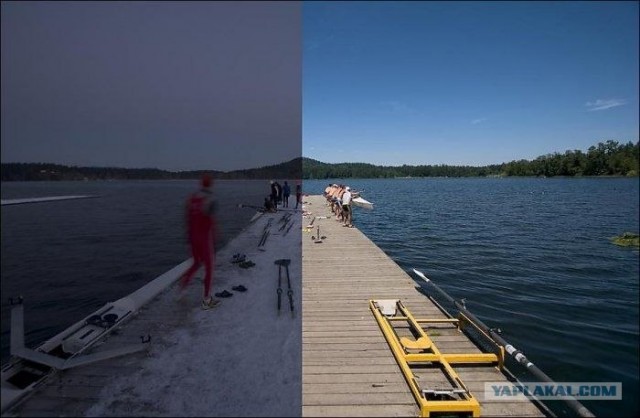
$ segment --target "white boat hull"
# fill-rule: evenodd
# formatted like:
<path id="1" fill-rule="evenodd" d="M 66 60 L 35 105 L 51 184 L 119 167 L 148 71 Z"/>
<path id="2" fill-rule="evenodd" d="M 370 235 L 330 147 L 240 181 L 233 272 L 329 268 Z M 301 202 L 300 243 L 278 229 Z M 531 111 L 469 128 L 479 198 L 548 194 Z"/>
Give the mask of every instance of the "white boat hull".
<path id="1" fill-rule="evenodd" d="M 357 197 L 357 198 L 352 199 L 352 204 L 355 206 L 361 207 L 367 209 L 373 209 L 373 203 L 372 203 L 361 197 Z"/>

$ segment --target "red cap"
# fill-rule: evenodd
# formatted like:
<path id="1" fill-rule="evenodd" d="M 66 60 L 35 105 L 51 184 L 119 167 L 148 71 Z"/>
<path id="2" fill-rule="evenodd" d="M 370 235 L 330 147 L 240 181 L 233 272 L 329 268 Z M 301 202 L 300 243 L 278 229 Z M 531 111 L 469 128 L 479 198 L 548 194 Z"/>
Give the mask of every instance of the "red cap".
<path id="1" fill-rule="evenodd" d="M 204 175 L 203 173 L 201 180 L 201 184 L 203 188 L 208 188 L 210 187 L 212 183 L 212 179 L 210 175 L 205 173 Z"/>

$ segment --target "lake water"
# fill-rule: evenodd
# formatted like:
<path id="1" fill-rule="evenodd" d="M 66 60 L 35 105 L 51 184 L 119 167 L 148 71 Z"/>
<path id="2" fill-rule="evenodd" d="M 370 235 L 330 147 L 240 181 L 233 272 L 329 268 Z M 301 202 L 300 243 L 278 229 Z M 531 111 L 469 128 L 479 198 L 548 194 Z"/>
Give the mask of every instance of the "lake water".
<path id="1" fill-rule="evenodd" d="M 375 204 L 374 211 L 354 208 L 354 224 L 408 272 L 418 269 L 456 299 L 466 298 L 466 306 L 489 326 L 501 328 L 505 339 L 523 351 L 531 360 L 556 381 L 623 382 L 623 401 L 585 401 L 584 405 L 598 416 L 638 416 L 639 382 L 639 250 L 616 246 L 608 239 L 626 231 L 639 233 L 639 182 L 637 178 L 491 178 L 430 178 L 423 179 L 363 180 L 359 179 L 304 181 L 305 193 L 320 194 L 330 181 L 347 184 L 356 190 L 364 189 L 363 197 Z"/>
<path id="2" fill-rule="evenodd" d="M 184 227 L 184 206 L 186 198 L 199 184 L 195 181 L 94 181 L 86 182 L 2 182 L 2 199 L 71 195 L 96 195 L 96 198 L 2 206 L 1 235 L 1 363 L 8 361 L 9 351 L 10 297 L 24 296 L 25 341 L 28 346 L 34 346 L 55 335 L 107 303 L 125 296 L 190 257 Z M 238 208 L 238 204 L 261 205 L 269 191 L 269 182 L 262 181 L 219 181 L 215 183 L 214 193 L 218 203 L 218 217 L 221 245 L 240 232 L 255 213 L 253 209 Z"/>
<path id="3" fill-rule="evenodd" d="M 373 212 L 355 208 L 354 223 L 407 272 L 416 267 L 455 298 L 467 298 L 467 307 L 490 326 L 502 328 L 505 339 L 524 351 L 529 358 L 556 381 L 623 382 L 623 401 L 583 402 L 598 416 L 638 416 L 639 274 L 639 251 L 614 245 L 609 238 L 627 231 L 639 233 L 639 184 L 637 178 L 557 179 L 510 178 L 504 179 L 431 179 L 364 180 L 356 179 L 345 181 L 375 204 Z M 56 182 L 2 183 L 2 199 L 61 195 L 94 194 L 98 198 L 8 206 L 2 206 L 1 281 L 2 364 L 8 359 L 10 309 L 8 297 L 22 295 L 25 299 L 26 344 L 34 347 L 107 303 L 126 295 L 189 257 L 182 223 L 184 200 L 197 184 L 193 181 L 109 181 L 105 182 Z M 239 203 L 261 205 L 270 188 L 267 181 L 218 181 L 215 186 L 223 243 L 244 228 L 254 211 L 236 208 Z M 321 194 L 329 180 L 304 182 L 304 193 Z"/>

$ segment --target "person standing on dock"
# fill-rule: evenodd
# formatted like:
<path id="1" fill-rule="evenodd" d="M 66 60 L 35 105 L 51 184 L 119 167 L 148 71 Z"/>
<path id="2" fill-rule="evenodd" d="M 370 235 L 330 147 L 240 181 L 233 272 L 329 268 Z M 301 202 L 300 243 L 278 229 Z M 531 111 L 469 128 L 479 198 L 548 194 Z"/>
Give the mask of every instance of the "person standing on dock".
<path id="1" fill-rule="evenodd" d="M 278 181 L 276 181 L 275 184 L 277 193 L 276 196 L 276 209 L 278 204 L 282 204 L 282 187 Z"/>
<path id="2" fill-rule="evenodd" d="M 270 188 L 271 192 L 270 194 L 272 203 L 273 203 L 274 208 L 277 207 L 277 203 L 278 193 L 276 184 L 273 179 L 270 182 Z"/>
<path id="3" fill-rule="evenodd" d="M 352 209 L 351 204 L 352 196 L 349 185 L 347 186 L 342 196 L 342 210 L 343 214 L 342 214 L 344 226 L 349 227 L 353 227 L 352 222 Z"/>
<path id="4" fill-rule="evenodd" d="M 290 194 L 290 186 L 289 186 L 287 181 L 284 181 L 284 185 L 282 189 L 283 195 L 283 207 L 289 208 L 288 207 L 288 203 Z"/>
<path id="5" fill-rule="evenodd" d="M 302 203 L 301 196 L 302 198 L 302 187 L 300 183 L 298 182 L 296 186 L 296 204 L 295 209 L 297 209 L 299 204 L 301 205 Z"/>
<path id="6" fill-rule="evenodd" d="M 219 300 L 212 298 L 210 294 L 215 258 L 215 245 L 217 230 L 215 215 L 216 208 L 211 189 L 213 181 L 210 175 L 204 174 L 201 179 L 201 188 L 189 197 L 186 206 L 186 227 L 193 260 L 191 267 L 185 272 L 180 281 L 180 292 L 182 293 L 198 269 L 204 264 L 205 269 L 204 290 L 202 309 L 210 309 L 218 304 Z"/>

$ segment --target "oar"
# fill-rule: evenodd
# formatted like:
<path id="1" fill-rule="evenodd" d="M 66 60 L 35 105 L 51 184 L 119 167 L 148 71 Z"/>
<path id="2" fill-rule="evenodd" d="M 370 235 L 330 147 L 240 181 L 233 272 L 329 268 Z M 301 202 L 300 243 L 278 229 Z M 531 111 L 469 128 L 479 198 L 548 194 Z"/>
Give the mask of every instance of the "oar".
<path id="1" fill-rule="evenodd" d="M 274 261 L 274 264 L 278 265 L 279 269 L 278 274 L 278 287 L 277 291 L 278 297 L 278 313 L 280 313 L 281 301 L 282 290 L 281 283 L 281 267 L 284 266 L 288 269 L 288 265 L 290 264 L 291 260 L 289 259 L 279 259 Z"/>
<path id="2" fill-rule="evenodd" d="M 481 330 L 493 338 L 495 342 L 504 347 L 508 354 L 510 354 L 516 361 L 524 366 L 540 379 L 545 382 L 556 384 L 553 380 L 535 365 L 525 356 L 523 352 L 515 348 L 494 331 L 467 310 L 463 303 L 456 301 L 448 294 L 424 275 L 423 273 L 413 268 L 413 272 L 427 283 L 433 286 L 446 300 L 454 305 L 462 313 L 472 321 Z M 595 417 L 590 411 L 574 398 L 566 399 L 567 404 L 581 417 Z"/>
<path id="3" fill-rule="evenodd" d="M 289 263 L 285 264 L 287 279 L 288 286 L 288 290 L 287 294 L 289 299 L 290 305 L 290 309 L 292 317 L 294 317 L 294 312 L 293 295 L 293 291 L 291 285 L 289 271 Z"/>
<path id="4" fill-rule="evenodd" d="M 281 286 L 281 265 L 278 265 L 278 282 L 277 295 L 278 299 L 277 304 L 278 314 L 280 314 L 281 302 L 282 289 Z"/>

